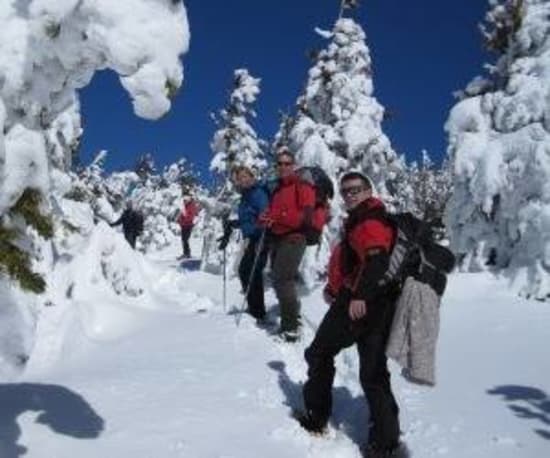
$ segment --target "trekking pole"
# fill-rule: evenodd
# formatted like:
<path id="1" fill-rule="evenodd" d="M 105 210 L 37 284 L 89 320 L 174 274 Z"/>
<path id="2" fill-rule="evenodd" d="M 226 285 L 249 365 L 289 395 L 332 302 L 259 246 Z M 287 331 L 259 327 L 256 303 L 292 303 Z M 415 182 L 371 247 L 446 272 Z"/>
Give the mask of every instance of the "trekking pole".
<path id="1" fill-rule="evenodd" d="M 227 285 L 226 272 L 226 249 L 224 246 L 223 253 L 223 309 L 224 313 L 226 312 L 227 292 L 226 283 Z"/>
<path id="2" fill-rule="evenodd" d="M 241 317 L 245 309 L 247 301 L 251 286 L 252 279 L 254 275 L 261 253 L 263 250 L 263 246 L 265 242 L 265 238 L 267 230 L 266 226 L 262 231 L 259 241 L 256 247 L 256 251 L 251 271 L 248 280 L 243 300 L 241 306 L 237 312 L 236 319 L 236 325 L 239 326 Z"/>

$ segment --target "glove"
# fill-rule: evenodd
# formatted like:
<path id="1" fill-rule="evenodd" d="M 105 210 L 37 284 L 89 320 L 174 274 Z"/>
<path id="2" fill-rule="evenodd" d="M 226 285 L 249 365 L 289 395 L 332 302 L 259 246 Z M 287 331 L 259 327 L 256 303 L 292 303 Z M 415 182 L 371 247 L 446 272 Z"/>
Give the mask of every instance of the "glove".
<path id="1" fill-rule="evenodd" d="M 231 233 L 232 230 L 238 227 L 238 220 L 232 219 L 234 220 L 224 219 L 222 225 L 223 223 L 224 236 L 227 232 Z"/>
<path id="2" fill-rule="evenodd" d="M 264 211 L 266 212 L 261 213 L 258 218 L 258 223 L 259 225 L 264 227 L 269 228 L 275 223 L 274 218 L 268 213 L 270 212 Z"/>
<path id="3" fill-rule="evenodd" d="M 229 236 L 227 236 L 223 235 L 216 240 L 218 243 L 218 249 L 221 250 L 225 250 L 226 246 L 227 247 L 229 240 Z"/>
<path id="4" fill-rule="evenodd" d="M 323 289 L 323 298 L 326 304 L 329 305 L 333 305 L 335 302 L 335 297 L 328 285 Z"/>
<path id="5" fill-rule="evenodd" d="M 221 250 L 225 250 L 228 244 L 231 235 L 233 230 L 231 225 L 224 222 L 224 231 L 222 236 L 217 239 L 218 245 L 218 249 Z"/>

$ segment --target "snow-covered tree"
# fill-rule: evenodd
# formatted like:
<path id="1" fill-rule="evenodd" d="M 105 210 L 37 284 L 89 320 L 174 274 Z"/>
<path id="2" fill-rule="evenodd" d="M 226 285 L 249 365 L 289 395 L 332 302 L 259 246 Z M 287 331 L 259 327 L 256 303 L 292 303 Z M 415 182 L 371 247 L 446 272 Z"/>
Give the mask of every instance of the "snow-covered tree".
<path id="1" fill-rule="evenodd" d="M 156 167 L 153 155 L 150 153 L 146 153 L 139 156 L 136 162 L 134 169 L 135 173 L 139 176 L 141 180 L 145 181 L 152 175 L 156 173 Z"/>
<path id="2" fill-rule="evenodd" d="M 296 153 L 299 164 L 318 165 L 323 168 L 336 184 L 341 173 L 352 168 L 366 173 L 372 180 L 377 192 L 391 205 L 395 201 L 397 179 L 404 170 L 404 162 L 395 152 L 382 129 L 384 110 L 373 95 L 373 77 L 372 64 L 365 34 L 361 26 L 350 17 L 337 20 L 332 31 L 316 31 L 323 37 L 329 40 L 328 46 L 317 54 L 313 67 L 309 71 L 308 79 L 304 92 L 297 101 L 297 113 L 288 136 L 290 149 Z M 333 219 L 325 241 L 314 259 L 309 259 L 312 266 L 324 265 L 324 261 L 328 255 L 328 246 L 338 233 L 344 206 L 337 195 L 332 206 Z"/>
<path id="3" fill-rule="evenodd" d="M 234 71 L 233 87 L 227 107 L 221 110 L 218 117 L 219 128 L 215 133 L 211 145 L 214 156 L 210 165 L 211 170 L 226 177 L 234 164 L 245 165 L 259 171 L 263 170 L 266 165 L 265 155 L 262 147 L 262 143 L 248 119 L 256 116 L 252 107 L 260 92 L 259 84 L 261 79 L 252 77 L 246 69 L 238 69 Z"/>
<path id="4" fill-rule="evenodd" d="M 298 114 L 294 126 L 289 136 L 291 149 L 297 153 L 300 163 L 319 165 L 335 178 L 343 171 L 351 168 L 360 169 L 371 178 L 379 194 L 391 200 L 390 183 L 404 167 L 402 159 L 398 157 L 382 129 L 384 110 L 373 95 L 373 77 L 372 64 L 365 34 L 361 26 L 351 18 L 338 19 L 331 33 L 317 30 L 324 37 L 330 40 L 329 46 L 318 54 L 315 64 L 309 71 L 309 76 L 304 93 L 297 101 Z"/>
<path id="5" fill-rule="evenodd" d="M 179 238 L 180 230 L 177 219 L 182 203 L 182 192 L 183 188 L 200 200 L 204 194 L 192 169 L 184 158 L 166 167 L 160 175 L 150 174 L 146 180 L 142 180 L 132 191 L 130 198 L 135 208 L 142 212 L 144 219 L 144 232 L 139 238 L 139 245 L 143 251 L 157 251 L 174 243 Z"/>
<path id="6" fill-rule="evenodd" d="M 260 79 L 252 77 L 246 69 L 238 69 L 234 71 L 233 85 L 227 107 L 221 110 L 214 118 L 219 126 L 210 145 L 214 155 L 209 168 L 217 175 L 218 183 L 213 196 L 204 203 L 205 215 L 203 223 L 203 230 L 204 238 L 202 268 L 209 270 L 217 270 L 222 261 L 221 256 L 217 249 L 216 239 L 222 234 L 220 219 L 228 216 L 228 212 L 235 206 L 238 197 L 230 181 L 230 172 L 234 165 L 246 165 L 261 175 L 267 165 L 265 154 L 265 142 L 259 138 L 250 122 L 250 118 L 255 118 L 256 114 L 253 107 L 260 92 Z M 227 249 L 233 253 L 234 247 Z"/>
<path id="7" fill-rule="evenodd" d="M 484 78 L 476 78 L 462 94 L 462 98 L 452 109 L 446 126 L 449 136 L 449 155 L 454 167 L 454 192 L 449 204 L 447 219 L 453 250 L 462 256 L 462 268 L 470 270 L 485 269 L 488 264 L 504 268 L 522 295 L 544 299 L 550 297 L 550 23 L 550 0 L 508 0 L 490 2 L 484 33 L 489 48 L 497 52 L 498 58 L 495 64 L 488 67 L 490 73 Z"/>
<path id="8" fill-rule="evenodd" d="M 90 205 L 96 221 L 103 220 L 109 222 L 114 219 L 114 212 L 121 204 L 123 196 L 109 186 L 109 182 L 106 178 L 104 166 L 108 152 L 102 149 L 94 158 L 90 164 L 84 167 L 80 167 L 76 172 L 68 172 L 71 179 L 71 185 L 70 190 L 63 195 L 62 198 L 71 199 L 80 202 L 85 202 Z"/>
<path id="9" fill-rule="evenodd" d="M 136 114 L 151 119 L 158 118 L 170 108 L 170 97 L 181 83 L 183 75 L 179 57 L 188 47 L 188 29 L 185 9 L 182 2 L 152 2 L 144 0 L 130 0 L 123 2 L 111 2 L 107 0 L 32 0 L 23 2 L 3 2 L 0 6 L 0 117 L 0 225 L 10 236 L 2 239 L 12 247 L 14 230 L 21 237 L 25 237 L 30 220 L 12 217 L 13 210 L 23 196 L 42 196 L 30 200 L 34 203 L 41 202 L 33 207 L 34 218 L 49 210 L 50 196 L 56 192 L 63 194 L 70 186 L 70 179 L 60 175 L 69 166 L 81 132 L 77 90 L 87 85 L 97 70 L 110 69 L 118 73 L 123 87 L 131 94 Z M 12 268 L 0 261 L 2 272 L 13 273 Z M 35 291 L 41 291 L 41 287 L 31 287 Z"/>
<path id="10" fill-rule="evenodd" d="M 408 170 L 408 180 L 411 189 L 410 196 L 407 202 L 406 209 L 414 214 L 418 217 L 427 221 L 442 221 L 444 210 L 451 193 L 451 179 L 449 171 L 448 162 L 445 162 L 439 167 L 432 161 L 427 151 L 423 149 L 420 163 L 413 162 Z"/>
<path id="11" fill-rule="evenodd" d="M 107 0 L 27 0 L 0 2 L 0 289 L 2 293 L 4 318 L 9 315 L 9 345 L 0 342 L 0 363 L 25 359 L 14 356 L 17 348 L 24 353 L 33 345 L 32 339 L 40 305 L 70 300 L 75 289 L 70 283 L 60 292 L 58 269 L 69 264 L 86 244 L 86 239 L 94 231 L 93 214 L 89 204 L 64 198 L 73 186 L 73 180 L 68 173 L 82 134 L 78 90 L 88 85 L 96 71 L 108 69 L 120 74 L 120 82 L 131 97 L 136 115 L 155 120 L 170 109 L 170 99 L 182 82 L 183 74 L 180 55 L 187 50 L 189 37 L 186 13 L 183 2 L 138 0 L 113 1 Z M 103 257 L 85 260 L 100 273 L 110 269 Z M 25 291 L 44 292 L 43 296 L 31 296 Z"/>

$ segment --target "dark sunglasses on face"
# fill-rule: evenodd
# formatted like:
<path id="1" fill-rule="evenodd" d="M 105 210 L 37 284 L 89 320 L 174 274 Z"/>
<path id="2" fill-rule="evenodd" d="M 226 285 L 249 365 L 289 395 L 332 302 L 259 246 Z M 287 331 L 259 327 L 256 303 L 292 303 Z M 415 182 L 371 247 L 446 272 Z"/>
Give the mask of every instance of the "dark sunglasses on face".
<path id="1" fill-rule="evenodd" d="M 342 197 L 346 198 L 351 196 L 355 196 L 359 194 L 365 190 L 367 188 L 364 186 L 348 186 L 350 187 L 341 188 L 340 192 L 342 196 Z"/>
<path id="2" fill-rule="evenodd" d="M 284 166 L 292 166 L 293 164 L 292 162 L 286 161 L 277 161 L 277 166 L 283 167 Z"/>

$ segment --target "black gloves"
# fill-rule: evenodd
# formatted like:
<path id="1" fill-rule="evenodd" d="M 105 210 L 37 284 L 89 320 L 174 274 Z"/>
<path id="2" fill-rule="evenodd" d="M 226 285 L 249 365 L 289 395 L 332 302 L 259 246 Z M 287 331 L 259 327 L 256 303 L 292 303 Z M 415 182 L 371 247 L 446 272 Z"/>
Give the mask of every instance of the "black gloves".
<path id="1" fill-rule="evenodd" d="M 232 219 L 234 220 L 224 219 L 223 222 L 224 235 L 228 230 L 230 234 L 232 230 L 238 227 L 239 222 L 237 221 L 239 220 Z"/>
<path id="2" fill-rule="evenodd" d="M 218 245 L 218 250 L 225 250 L 226 246 L 227 246 L 234 227 L 237 227 L 239 221 L 233 220 L 224 219 L 223 224 L 223 235 L 217 239 Z"/>
<path id="3" fill-rule="evenodd" d="M 224 235 L 223 235 L 217 239 L 218 245 L 218 249 L 221 250 L 225 250 L 230 238 L 231 232 L 225 232 L 224 230 Z"/>

